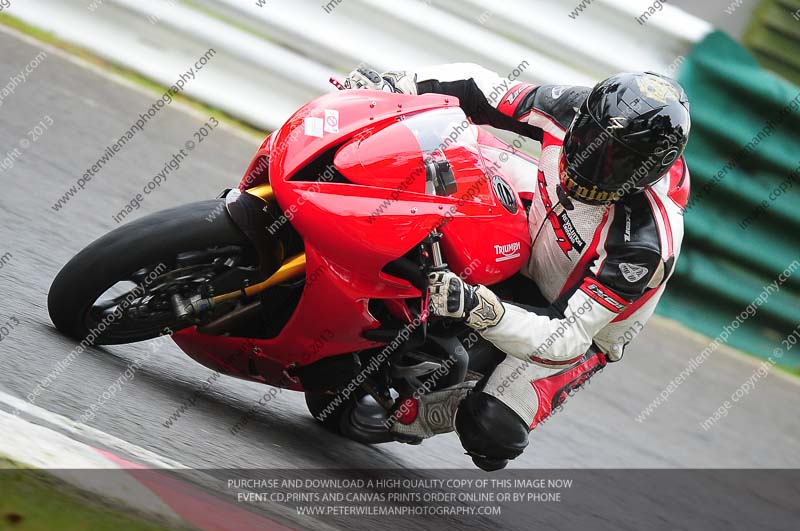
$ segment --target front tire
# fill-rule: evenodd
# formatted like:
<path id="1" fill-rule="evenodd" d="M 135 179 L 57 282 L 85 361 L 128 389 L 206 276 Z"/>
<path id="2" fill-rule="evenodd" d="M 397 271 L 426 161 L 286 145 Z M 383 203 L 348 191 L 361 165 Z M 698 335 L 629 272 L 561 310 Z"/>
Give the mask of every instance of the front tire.
<path id="1" fill-rule="evenodd" d="M 183 276 L 189 281 L 192 274 L 200 275 L 198 267 L 188 268 L 177 257 L 183 253 L 195 253 L 218 249 L 240 250 L 247 260 L 257 262 L 251 244 L 229 217 L 223 199 L 193 203 L 151 214 L 120 227 L 93 242 L 69 261 L 54 279 L 48 297 L 48 307 L 51 319 L 60 332 L 79 340 L 94 336 L 94 344 L 120 344 L 146 340 L 190 326 L 193 322 L 178 318 L 170 306 L 162 300 L 177 289 L 172 285 L 166 287 L 155 297 L 148 289 L 156 290 L 156 283 L 163 282 L 164 275 Z M 128 306 L 115 318 L 109 316 L 124 304 L 118 298 L 104 304 L 98 304 L 98 299 L 121 281 L 138 286 L 126 295 L 148 293 L 139 298 L 148 299 L 145 310 L 138 309 L 138 315 L 134 315 L 133 306 Z"/>

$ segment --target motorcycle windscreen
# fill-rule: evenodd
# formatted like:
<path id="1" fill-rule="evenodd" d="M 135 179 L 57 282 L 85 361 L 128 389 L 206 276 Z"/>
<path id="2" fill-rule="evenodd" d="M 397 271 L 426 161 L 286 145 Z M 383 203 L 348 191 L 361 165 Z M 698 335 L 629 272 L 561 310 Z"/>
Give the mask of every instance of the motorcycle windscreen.
<path id="1" fill-rule="evenodd" d="M 350 181 L 357 184 L 410 192 L 452 196 L 465 202 L 493 202 L 475 129 L 459 108 L 449 108 L 429 111 L 406 117 L 369 136 L 357 137 L 340 149 L 334 160 L 335 167 Z"/>

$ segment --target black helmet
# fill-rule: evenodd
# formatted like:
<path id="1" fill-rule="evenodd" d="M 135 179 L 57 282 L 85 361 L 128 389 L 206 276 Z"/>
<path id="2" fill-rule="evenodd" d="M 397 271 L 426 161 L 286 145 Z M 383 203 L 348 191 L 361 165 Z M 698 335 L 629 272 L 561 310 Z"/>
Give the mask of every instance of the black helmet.
<path id="1" fill-rule="evenodd" d="M 648 73 L 620 73 L 596 85 L 578 112 L 566 133 L 559 168 L 561 185 L 569 195 L 584 202 L 595 204 L 615 202 L 625 195 L 645 190 L 663 177 L 683 152 L 688 140 L 690 125 L 689 103 L 685 92 L 677 82 L 664 76 Z"/>

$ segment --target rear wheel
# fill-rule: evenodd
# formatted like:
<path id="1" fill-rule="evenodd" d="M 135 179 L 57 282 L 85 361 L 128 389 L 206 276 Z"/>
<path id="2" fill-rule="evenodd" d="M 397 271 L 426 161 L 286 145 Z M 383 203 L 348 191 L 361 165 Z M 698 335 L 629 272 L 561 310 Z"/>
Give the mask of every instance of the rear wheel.
<path id="1" fill-rule="evenodd" d="M 225 210 L 224 200 L 212 200 L 190 204 L 149 215 L 112 231 L 89 245 L 65 265 L 53 281 L 48 298 L 48 307 L 51 318 L 57 329 L 76 339 L 93 338 L 94 344 L 120 344 L 146 340 L 196 324 L 196 320 L 178 317 L 173 297 L 188 298 L 199 293 L 206 297 L 239 289 L 245 279 L 256 281 L 265 274 L 259 271 L 257 256 L 246 237 L 232 221 Z M 232 309 L 221 305 L 202 317 L 210 319 Z"/>
<path id="2" fill-rule="evenodd" d="M 362 392 L 355 396 L 350 396 L 346 399 L 342 399 L 339 395 L 314 392 L 306 392 L 305 396 L 307 407 L 314 418 L 329 430 L 364 444 L 376 444 L 401 440 L 402 438 L 388 430 L 386 423 L 389 417 L 385 409 L 371 397 Z"/>
<path id="3" fill-rule="evenodd" d="M 325 427 L 330 430 L 339 433 L 339 422 L 344 412 L 347 401 L 344 401 L 337 406 L 336 401 L 337 395 L 323 393 L 321 392 L 305 392 L 305 400 L 309 411 L 314 418 Z"/>

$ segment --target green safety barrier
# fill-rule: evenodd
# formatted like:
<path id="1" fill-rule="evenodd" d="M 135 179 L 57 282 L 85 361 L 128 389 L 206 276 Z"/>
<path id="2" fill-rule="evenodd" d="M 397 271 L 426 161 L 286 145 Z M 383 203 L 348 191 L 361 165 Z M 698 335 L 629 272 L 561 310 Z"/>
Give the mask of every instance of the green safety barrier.
<path id="1" fill-rule="evenodd" d="M 683 63 L 679 77 L 690 98 L 693 124 L 686 156 L 692 180 L 692 192 L 685 216 L 685 234 L 682 253 L 664 298 L 659 306 L 659 312 L 713 338 L 722 337 L 727 344 L 793 368 L 800 368 L 800 345 L 790 348 L 784 342 L 800 324 L 800 87 L 763 69 L 749 52 L 722 32 L 713 32 L 697 45 Z M 774 283 L 787 268 L 791 270 L 787 280 L 776 291 Z"/>
<path id="2" fill-rule="evenodd" d="M 743 39 L 746 45 L 763 66 L 778 73 L 796 84 L 800 84 L 800 0 L 764 0 L 755 11 L 751 24 Z"/>

